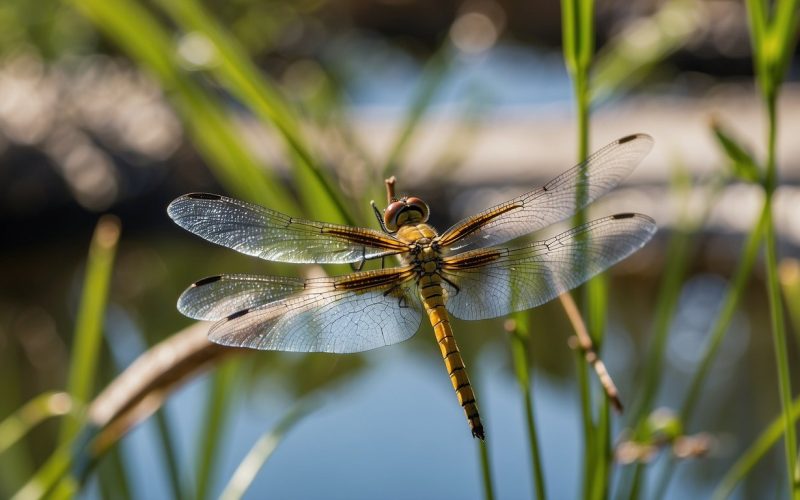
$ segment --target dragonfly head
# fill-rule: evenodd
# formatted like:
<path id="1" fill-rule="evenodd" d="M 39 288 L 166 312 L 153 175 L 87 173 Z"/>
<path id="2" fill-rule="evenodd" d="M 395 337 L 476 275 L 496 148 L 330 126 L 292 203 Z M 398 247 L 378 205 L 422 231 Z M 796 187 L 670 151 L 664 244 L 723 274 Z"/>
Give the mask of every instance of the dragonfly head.
<path id="1" fill-rule="evenodd" d="M 425 223 L 428 219 L 430 210 L 427 204 L 417 197 L 405 197 L 401 199 L 393 201 L 386 209 L 383 216 L 385 226 L 389 231 L 394 232 L 404 225 L 412 224 Z"/>

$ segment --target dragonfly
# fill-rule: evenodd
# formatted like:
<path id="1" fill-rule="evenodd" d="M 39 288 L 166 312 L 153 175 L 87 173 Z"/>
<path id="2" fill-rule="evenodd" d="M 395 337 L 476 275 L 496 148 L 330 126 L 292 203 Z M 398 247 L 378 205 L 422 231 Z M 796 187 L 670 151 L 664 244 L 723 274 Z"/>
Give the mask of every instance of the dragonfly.
<path id="1" fill-rule="evenodd" d="M 483 320 L 537 307 L 576 287 L 645 246 L 657 229 L 652 218 L 637 213 L 621 213 L 597 219 L 546 239 L 507 246 L 502 245 L 566 219 L 620 183 L 650 151 L 654 140 L 646 134 L 635 134 L 618 139 L 539 188 L 466 218 L 440 233 L 428 223 L 430 209 L 424 201 L 414 196 L 395 198 L 390 191 L 390 203 L 382 212 L 372 203 L 380 230 L 306 220 L 217 194 L 193 193 L 176 198 L 168 207 L 168 214 L 179 226 L 211 242 L 268 261 L 301 264 L 352 264 L 353 272 L 341 276 L 305 278 L 243 274 L 225 274 L 201 279 L 184 291 L 177 302 L 178 311 L 190 318 L 215 321 L 208 333 L 209 340 L 222 345 L 267 350 L 302 352 L 354 353 L 402 342 L 417 333 L 424 315 L 429 319 L 451 383 L 475 438 L 486 439 L 474 392 L 453 332 L 450 316 L 465 320 Z M 363 271 L 364 262 L 395 257 L 396 266 Z"/>

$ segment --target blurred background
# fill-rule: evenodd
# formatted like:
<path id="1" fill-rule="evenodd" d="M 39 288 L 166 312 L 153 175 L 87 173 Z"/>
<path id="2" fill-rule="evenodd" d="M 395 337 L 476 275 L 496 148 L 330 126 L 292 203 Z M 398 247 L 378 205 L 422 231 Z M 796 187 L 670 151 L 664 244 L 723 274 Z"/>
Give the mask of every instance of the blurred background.
<path id="1" fill-rule="evenodd" d="M 292 214 L 377 228 L 368 201 L 384 202 L 383 178 L 397 175 L 399 193 L 420 196 L 431 205 L 433 225 L 443 229 L 463 217 L 544 183 L 578 161 L 574 93 L 562 52 L 561 11 L 558 2 L 370 0 L 102 1 L 5 0 L 0 6 L 0 233 L 0 418 L 7 418 L 40 393 L 66 390 L 75 359 L 87 284 L 87 252 L 100 216 L 119 236 L 105 300 L 89 396 L 94 396 L 151 346 L 192 325 L 174 306 L 184 287 L 205 276 L 235 272 L 294 275 L 307 270 L 265 263 L 207 243 L 176 227 L 165 214 L 169 201 L 192 190 L 227 194 Z M 653 135 L 656 146 L 625 184 L 591 207 L 595 216 L 633 210 L 656 218 L 660 232 L 646 248 L 610 271 L 603 356 L 628 408 L 637 406 L 670 259 L 681 258 L 659 376 L 643 416 L 673 418 L 697 369 L 763 197 L 761 187 L 738 178 L 711 125 L 718 124 L 757 158 L 765 157 L 766 117 L 756 89 L 744 3 L 732 0 L 609 1 L 596 4 L 590 151 L 635 131 Z M 314 400 L 315 408 L 295 424 L 248 490 L 252 498 L 435 498 L 483 496 L 479 460 L 427 326 L 411 341 L 358 355 L 244 353 L 220 376 L 214 368 L 189 378 L 156 416 L 131 432 L 101 461 L 82 492 L 88 497 L 218 496 L 253 443 L 301 401 Z M 780 410 L 763 265 L 755 264 L 708 375 L 694 415 L 681 432 L 707 440 L 706 454 L 680 461 L 671 472 L 667 498 L 705 497 Z M 561 307 L 554 302 L 532 312 L 528 360 L 548 494 L 554 498 L 579 497 L 583 447 L 575 357 L 566 342 L 572 331 Z M 453 323 L 485 417 L 497 497 L 521 498 L 533 495 L 523 405 L 502 320 Z M 796 283 L 800 240 L 800 89 L 794 55 L 779 102 L 778 161 L 781 183 L 774 205 L 784 283 Z M 29 480 L 59 444 L 60 419 L 48 419 L 0 454 L 0 496 L 8 497 Z M 768 452 L 736 492 L 741 498 L 783 495 L 783 450 L 780 444 Z M 671 451 L 655 454 L 641 494 L 649 498 Z M 611 444 L 624 443 L 636 414 L 613 415 Z M 611 486 L 625 492 L 622 462 L 611 475 Z M 68 413 L 81 406 L 75 399 L 58 409 L 43 414 Z M 791 340 L 800 326 L 788 321 Z M 789 359 L 798 359 L 792 340 Z"/>

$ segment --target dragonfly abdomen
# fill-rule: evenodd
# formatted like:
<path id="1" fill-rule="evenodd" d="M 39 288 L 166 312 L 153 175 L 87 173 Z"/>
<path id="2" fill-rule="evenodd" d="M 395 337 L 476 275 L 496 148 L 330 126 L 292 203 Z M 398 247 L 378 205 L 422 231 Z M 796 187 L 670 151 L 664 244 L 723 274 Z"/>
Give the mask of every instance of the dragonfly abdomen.
<path id="1" fill-rule="evenodd" d="M 483 426 L 481 422 L 474 392 L 471 386 L 465 365 L 454 337 L 448 314 L 445 308 L 442 298 L 442 289 L 440 284 L 426 283 L 428 284 L 420 284 L 420 292 L 447 370 L 453 387 L 471 428 L 472 435 L 483 440 L 485 436 Z"/>

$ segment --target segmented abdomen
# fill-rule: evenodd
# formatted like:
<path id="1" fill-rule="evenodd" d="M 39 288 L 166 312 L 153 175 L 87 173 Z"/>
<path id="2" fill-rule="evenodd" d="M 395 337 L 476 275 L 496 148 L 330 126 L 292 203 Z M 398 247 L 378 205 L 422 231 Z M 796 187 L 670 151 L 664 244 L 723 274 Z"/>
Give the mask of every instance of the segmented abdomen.
<path id="1" fill-rule="evenodd" d="M 444 306 L 441 284 L 433 280 L 422 279 L 420 283 L 420 293 L 432 326 L 450 379 L 460 404 L 464 410 L 465 414 L 470 425 L 473 436 L 483 440 L 485 436 L 483 426 L 481 422 L 475 397 L 464 363 L 454 337 L 447 312 Z"/>

